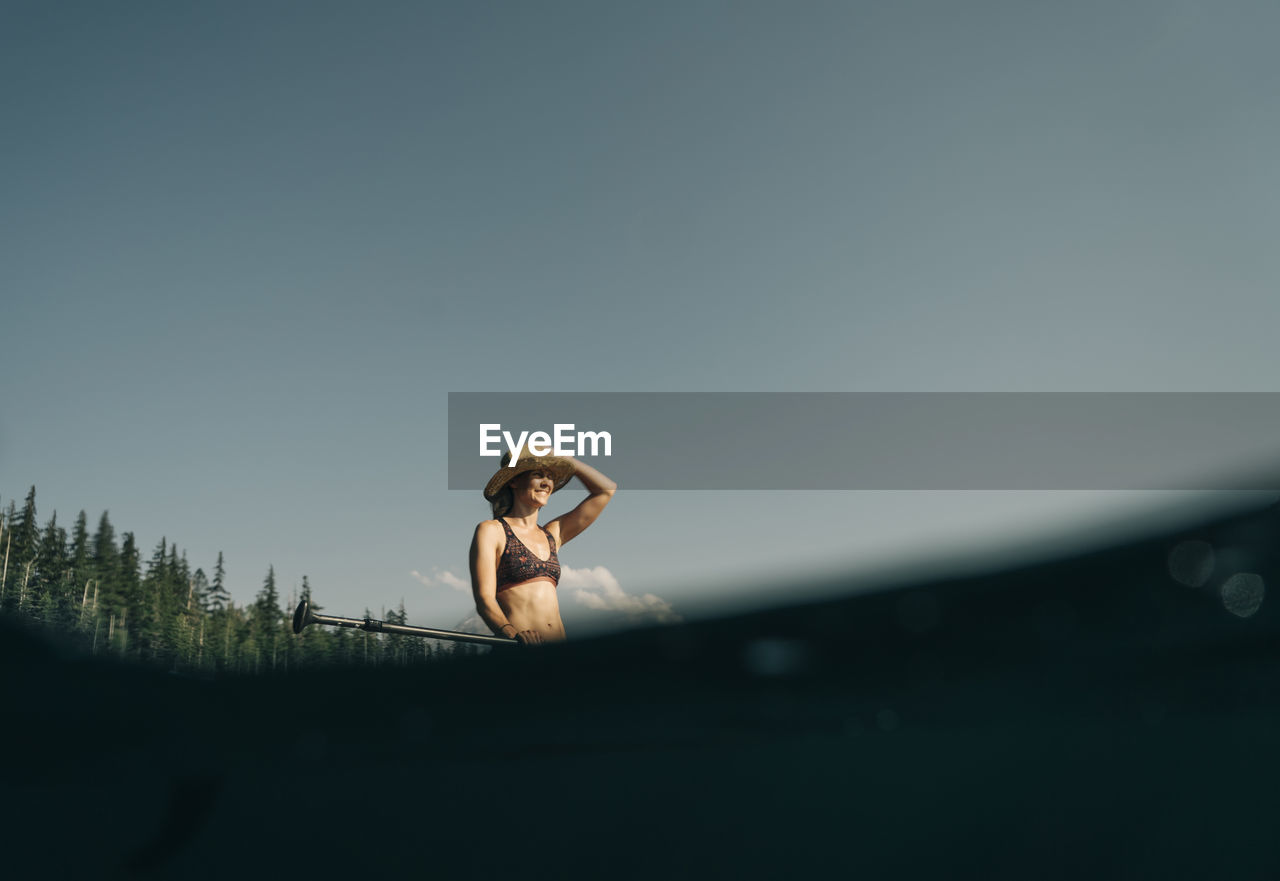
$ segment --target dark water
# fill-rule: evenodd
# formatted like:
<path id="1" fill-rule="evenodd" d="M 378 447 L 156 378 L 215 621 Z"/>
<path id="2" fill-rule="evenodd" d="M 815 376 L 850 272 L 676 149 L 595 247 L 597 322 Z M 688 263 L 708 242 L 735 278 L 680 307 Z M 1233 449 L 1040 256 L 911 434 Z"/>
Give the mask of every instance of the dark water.
<path id="1" fill-rule="evenodd" d="M 21 877 L 238 877 L 404 873 L 406 877 L 804 878 L 869 876 L 988 877 L 1280 877 L 1280 850 L 1273 841 L 1280 787 L 1280 512 L 1274 506 L 1152 538 L 1011 571 L 520 652 L 502 652 L 432 668 L 208 682 L 70 658 L 22 630 L 3 631 L 3 831 Z"/>

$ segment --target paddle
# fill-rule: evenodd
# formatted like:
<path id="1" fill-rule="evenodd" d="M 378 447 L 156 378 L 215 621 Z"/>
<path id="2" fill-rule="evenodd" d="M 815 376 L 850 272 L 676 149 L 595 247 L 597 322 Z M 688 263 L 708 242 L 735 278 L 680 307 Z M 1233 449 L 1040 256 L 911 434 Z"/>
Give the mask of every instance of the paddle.
<path id="1" fill-rule="evenodd" d="M 311 611 L 308 601 L 301 601 L 295 610 L 292 623 L 293 633 L 298 634 L 312 623 L 318 624 L 359 629 L 368 632 L 381 632 L 490 645 L 521 645 L 519 640 L 509 638 L 436 629 L 389 623 L 370 618 L 357 619 L 320 615 Z"/>

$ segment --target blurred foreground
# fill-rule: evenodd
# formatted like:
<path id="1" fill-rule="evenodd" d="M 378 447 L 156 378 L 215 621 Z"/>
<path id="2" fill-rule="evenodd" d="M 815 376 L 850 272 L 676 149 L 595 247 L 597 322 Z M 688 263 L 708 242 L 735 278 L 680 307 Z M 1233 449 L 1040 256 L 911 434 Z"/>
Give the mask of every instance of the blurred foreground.
<path id="1" fill-rule="evenodd" d="M 1280 584 L 1280 509 L 1274 506 L 1157 537 L 1019 569 L 723 619 L 638 631 L 529 651 L 501 651 L 418 667 L 205 681 L 72 656 L 9 621 L 0 635 L 0 698 L 5 706 L 2 827 L 26 877 L 229 877 L 273 872 L 330 877 L 403 869 L 425 877 L 768 878 L 899 874 L 956 877 L 1204 876 L 1275 877 L 1280 865 L 1271 837 L 1273 794 L 1280 783 L 1280 598 L 1265 595 Z"/>

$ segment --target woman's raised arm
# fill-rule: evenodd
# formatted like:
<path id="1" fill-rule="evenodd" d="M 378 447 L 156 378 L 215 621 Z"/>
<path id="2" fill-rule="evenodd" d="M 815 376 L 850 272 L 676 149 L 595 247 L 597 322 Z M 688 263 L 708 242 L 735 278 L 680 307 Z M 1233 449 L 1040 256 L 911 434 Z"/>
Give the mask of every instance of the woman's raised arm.
<path id="1" fill-rule="evenodd" d="M 573 509 L 552 522 L 559 524 L 559 543 L 563 545 L 581 533 L 592 524 L 608 504 L 617 488 L 617 484 L 595 468 L 575 459 L 570 459 L 574 462 L 575 474 L 589 490 L 589 496 Z"/>

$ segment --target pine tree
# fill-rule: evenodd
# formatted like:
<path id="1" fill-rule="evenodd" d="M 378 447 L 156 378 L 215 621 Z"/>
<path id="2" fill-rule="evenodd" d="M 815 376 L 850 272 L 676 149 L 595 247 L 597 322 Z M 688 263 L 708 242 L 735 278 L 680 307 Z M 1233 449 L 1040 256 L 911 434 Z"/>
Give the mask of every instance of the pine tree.
<path id="1" fill-rule="evenodd" d="M 255 605 L 240 610 L 231 604 L 227 607 L 230 612 L 231 668 L 235 673 L 262 673 L 262 653 L 257 631 L 257 615 Z"/>
<path id="2" fill-rule="evenodd" d="M 146 564 L 146 571 L 141 582 L 140 602 L 136 611 L 138 646 L 141 655 L 144 659 L 167 663 L 171 642 L 171 603 L 167 600 L 171 594 L 170 575 L 168 568 L 169 557 L 167 537 L 162 537 Z"/>
<path id="3" fill-rule="evenodd" d="M 160 612 L 162 628 L 162 660 L 168 668 L 175 669 L 185 664 L 191 655 L 194 634 L 188 608 L 191 591 L 191 575 L 185 552 L 180 557 L 176 544 L 171 542 L 168 555 L 163 564 L 163 576 L 160 582 Z"/>
<path id="4" fill-rule="evenodd" d="M 6 543 L 7 562 L 6 575 L 0 583 L 0 609 L 7 611 L 18 611 L 25 603 L 25 596 L 38 549 L 39 537 L 36 509 L 36 488 L 32 486 L 26 498 L 22 511 L 14 517 L 12 504 L 8 520 L 10 534 Z"/>
<path id="5" fill-rule="evenodd" d="M 119 607 L 119 551 L 116 544 L 114 529 L 109 519 L 109 512 L 103 511 L 97 529 L 91 541 L 92 554 L 91 561 L 94 585 L 90 594 L 85 625 L 93 635 L 92 643 L 95 654 L 99 647 L 99 634 L 115 609 Z"/>
<path id="6" fill-rule="evenodd" d="M 192 576 L 192 602 L 194 607 L 204 611 L 208 610 L 208 598 L 210 587 L 208 579 L 202 568 L 197 568 Z"/>
<path id="7" fill-rule="evenodd" d="M 27 600 L 28 607 L 35 618 L 51 625 L 59 625 L 69 605 L 67 594 L 69 561 L 67 553 L 65 531 L 57 526 L 56 510 L 48 522 L 39 542 L 39 548 L 36 558 L 35 570 Z"/>
<path id="8" fill-rule="evenodd" d="M 188 663 L 195 669 L 202 669 L 204 665 L 204 654 L 205 634 L 208 623 L 208 614 L 207 601 L 209 589 L 208 579 L 202 568 L 197 568 L 191 578 L 188 613 L 192 629 L 192 653 L 188 658 Z"/>
<path id="9" fill-rule="evenodd" d="M 113 608 L 112 611 L 120 620 L 117 647 L 122 654 L 131 650 L 141 657 L 147 645 L 144 635 L 147 619 L 147 604 L 140 571 L 140 558 L 134 533 L 125 531 L 120 554 L 117 581 L 119 608 Z"/>
<path id="10" fill-rule="evenodd" d="M 401 634 L 388 634 L 382 637 L 384 663 L 401 666 L 407 663 L 406 650 L 406 642 L 412 637 L 407 637 Z M 407 622 L 407 615 L 402 598 L 397 610 L 385 613 L 385 621 L 390 624 L 403 625 Z"/>
<path id="11" fill-rule="evenodd" d="M 218 673 L 228 673 L 232 670 L 230 640 L 232 629 L 230 606 L 224 606 L 211 612 L 206 625 L 205 639 L 206 649 L 206 665 Z"/>
<path id="12" fill-rule="evenodd" d="M 0 519 L 0 536 L 3 540 L 3 561 L 0 565 L 0 608 L 2 608 L 7 585 L 7 579 L 12 548 L 13 530 L 12 528 L 16 518 L 15 505 L 11 500 L 8 510 Z"/>
<path id="13" fill-rule="evenodd" d="M 208 598 L 209 608 L 215 612 L 223 610 L 231 597 L 225 587 L 225 573 L 223 559 L 223 553 L 219 551 L 214 570 L 214 575 Z"/>
<path id="14" fill-rule="evenodd" d="M 33 485 L 29 491 L 22 510 L 17 516 L 17 520 L 12 524 L 13 536 L 12 552 L 14 561 L 20 564 L 24 564 L 29 560 L 34 557 L 37 550 L 39 536 L 36 515 L 36 489 Z"/>
<path id="15" fill-rule="evenodd" d="M 269 566 L 269 570 L 261 590 L 257 596 L 254 608 L 254 625 L 257 647 L 262 654 L 259 664 L 270 670 L 274 670 L 277 662 L 278 640 L 282 630 L 281 613 L 273 566 Z"/>
<path id="16" fill-rule="evenodd" d="M 185 550 L 179 555 L 175 542 L 170 546 L 170 555 L 167 566 L 168 581 L 174 591 L 179 604 L 185 606 L 186 600 L 190 585 L 191 573 Z"/>
<path id="17" fill-rule="evenodd" d="M 88 587 L 93 577 L 86 512 L 82 509 L 79 513 L 71 535 L 70 562 L 71 599 L 73 604 L 74 620 L 79 621 L 87 601 Z"/>

